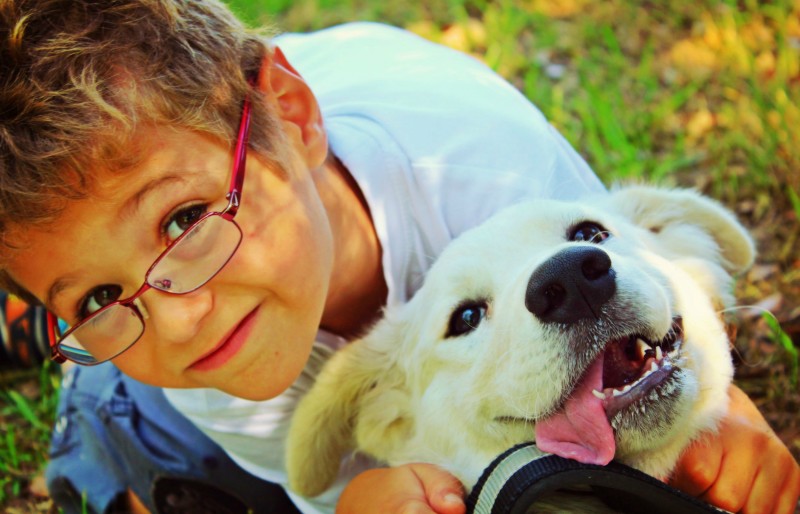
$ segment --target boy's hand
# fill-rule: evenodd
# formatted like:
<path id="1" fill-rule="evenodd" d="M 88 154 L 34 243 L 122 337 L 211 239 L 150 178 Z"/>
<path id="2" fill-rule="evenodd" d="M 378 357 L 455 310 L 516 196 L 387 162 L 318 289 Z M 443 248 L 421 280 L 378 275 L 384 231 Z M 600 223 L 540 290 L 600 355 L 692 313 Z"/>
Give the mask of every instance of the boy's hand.
<path id="1" fill-rule="evenodd" d="M 705 438 L 695 442 L 681 458 L 676 471 L 670 482 L 675 487 L 731 512 L 741 512 L 745 514 L 794 514 L 800 494 L 800 468 L 786 447 L 771 429 L 752 401 L 738 387 L 730 386 L 729 393 L 731 401 L 729 413 L 721 422 L 719 435 L 714 438 Z"/>
<path id="2" fill-rule="evenodd" d="M 466 508 L 463 499 L 464 490 L 457 479 L 439 467 L 429 464 L 410 464 L 391 468 L 372 469 L 360 474 L 349 483 L 343 492 L 337 505 L 336 514 L 465 514 Z"/>

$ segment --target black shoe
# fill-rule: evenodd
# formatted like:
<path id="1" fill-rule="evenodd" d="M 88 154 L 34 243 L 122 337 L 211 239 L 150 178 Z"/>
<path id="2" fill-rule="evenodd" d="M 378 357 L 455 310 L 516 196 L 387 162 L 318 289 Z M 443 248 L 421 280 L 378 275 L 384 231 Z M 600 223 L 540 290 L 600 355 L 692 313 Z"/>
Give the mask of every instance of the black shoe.
<path id="1" fill-rule="evenodd" d="M 32 367 L 41 364 L 49 355 L 49 344 L 47 338 L 47 318 L 45 309 L 40 306 L 31 306 L 13 295 L 0 290 L 0 368 L 11 368 Z"/>
<path id="2" fill-rule="evenodd" d="M 157 513 L 162 514 L 247 514 L 250 510 L 239 498 L 210 484 L 204 482 L 193 480 L 162 477 L 156 480 L 153 489 L 153 498 Z"/>

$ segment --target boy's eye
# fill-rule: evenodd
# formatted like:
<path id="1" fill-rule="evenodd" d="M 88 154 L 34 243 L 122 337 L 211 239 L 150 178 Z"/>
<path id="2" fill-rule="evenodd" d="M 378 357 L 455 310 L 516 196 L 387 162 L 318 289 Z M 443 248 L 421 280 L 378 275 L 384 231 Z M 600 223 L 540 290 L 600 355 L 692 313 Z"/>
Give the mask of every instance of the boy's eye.
<path id="1" fill-rule="evenodd" d="M 208 207 L 204 204 L 197 204 L 177 211 L 167 218 L 162 229 L 162 233 L 168 245 L 180 236 L 207 212 Z"/>
<path id="2" fill-rule="evenodd" d="M 104 307 L 112 303 L 118 299 L 122 292 L 122 287 L 115 285 L 103 285 L 95 288 L 82 300 L 79 312 L 80 319 L 84 319 Z"/>

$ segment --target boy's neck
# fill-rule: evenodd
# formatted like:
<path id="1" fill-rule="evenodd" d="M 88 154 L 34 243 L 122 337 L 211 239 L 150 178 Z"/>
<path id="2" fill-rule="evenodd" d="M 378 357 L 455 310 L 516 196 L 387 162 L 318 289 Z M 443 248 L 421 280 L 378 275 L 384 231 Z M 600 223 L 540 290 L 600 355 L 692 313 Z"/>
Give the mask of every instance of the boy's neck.
<path id="1" fill-rule="evenodd" d="M 325 165 L 315 173 L 314 180 L 328 214 L 334 241 L 334 262 L 329 291 L 321 324 L 321 328 L 350 339 L 364 333 L 379 316 L 387 296 L 387 289 L 382 266 L 382 250 L 372 220 L 369 207 L 360 188 L 345 166 L 330 152 Z"/>

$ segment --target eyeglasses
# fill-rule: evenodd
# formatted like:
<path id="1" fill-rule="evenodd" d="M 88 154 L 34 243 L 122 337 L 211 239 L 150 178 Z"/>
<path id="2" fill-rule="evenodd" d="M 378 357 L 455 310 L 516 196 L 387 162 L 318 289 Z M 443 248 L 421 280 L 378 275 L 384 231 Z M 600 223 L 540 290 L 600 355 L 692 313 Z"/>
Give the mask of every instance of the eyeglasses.
<path id="1" fill-rule="evenodd" d="M 66 330 L 62 336 L 58 320 L 52 313 L 48 313 L 48 330 L 53 361 L 60 362 L 70 360 L 83 365 L 95 365 L 112 359 L 124 352 L 139 340 L 145 329 L 145 319 L 137 304 L 138 299 L 151 288 L 170 294 L 181 295 L 197 290 L 219 273 L 234 255 L 242 240 L 242 230 L 234 220 L 240 204 L 245 173 L 248 138 L 249 134 L 251 103 L 248 95 L 243 102 L 241 119 L 234 151 L 234 160 L 227 206 L 220 212 L 208 212 L 190 226 L 164 250 L 146 272 L 143 284 L 131 297 L 110 303 Z"/>

